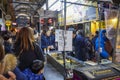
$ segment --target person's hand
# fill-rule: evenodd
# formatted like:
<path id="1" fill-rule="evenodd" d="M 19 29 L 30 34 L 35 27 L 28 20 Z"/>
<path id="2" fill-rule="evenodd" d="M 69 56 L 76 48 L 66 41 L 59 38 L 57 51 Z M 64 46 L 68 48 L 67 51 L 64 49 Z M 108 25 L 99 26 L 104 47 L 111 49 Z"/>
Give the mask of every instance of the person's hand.
<path id="1" fill-rule="evenodd" d="M 10 71 L 8 73 L 10 77 L 9 79 L 8 79 L 2 75 L 0 75 L 0 80 L 16 80 L 16 77 L 14 73 Z"/>
<path id="2" fill-rule="evenodd" d="M 52 45 L 47 47 L 49 48 L 47 49 L 54 49 L 54 46 Z"/>

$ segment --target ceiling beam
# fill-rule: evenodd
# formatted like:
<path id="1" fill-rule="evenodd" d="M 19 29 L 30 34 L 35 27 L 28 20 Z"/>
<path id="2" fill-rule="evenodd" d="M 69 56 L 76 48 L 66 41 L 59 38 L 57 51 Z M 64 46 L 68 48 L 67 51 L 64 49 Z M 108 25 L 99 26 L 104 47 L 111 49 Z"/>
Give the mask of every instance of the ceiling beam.
<path id="1" fill-rule="evenodd" d="M 17 3 L 22 4 L 26 4 L 35 5 L 39 5 L 39 2 L 38 4 L 30 2 L 24 2 L 16 1 L 11 2 L 14 3 L 19 4 Z"/>

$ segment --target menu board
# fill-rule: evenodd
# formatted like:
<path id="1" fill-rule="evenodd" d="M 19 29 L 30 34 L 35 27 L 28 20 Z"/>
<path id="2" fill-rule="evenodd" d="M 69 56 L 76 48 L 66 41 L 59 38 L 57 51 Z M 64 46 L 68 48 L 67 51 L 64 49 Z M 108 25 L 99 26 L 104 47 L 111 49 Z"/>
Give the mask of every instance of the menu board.
<path id="1" fill-rule="evenodd" d="M 56 33 L 57 38 L 56 36 L 57 39 L 55 39 L 58 43 L 58 51 L 72 51 L 72 31 L 68 31 L 60 30 L 56 30 L 57 35 Z"/>
<path id="2" fill-rule="evenodd" d="M 67 25 L 76 23 L 89 21 L 96 20 L 98 19 L 97 12 L 97 8 L 93 7 L 89 7 L 92 5 L 93 6 L 97 6 L 97 3 L 94 3 L 90 1 L 84 0 L 78 0 L 75 2 L 72 3 L 79 3 L 77 4 L 71 4 L 67 5 L 66 14 L 66 23 Z M 58 20 L 60 25 L 63 25 L 64 17 L 64 13 L 63 15 L 64 10 L 61 10 L 58 15 Z M 78 4 L 84 4 L 89 6 L 80 5 Z M 67 1 L 70 2 L 72 1 Z"/>

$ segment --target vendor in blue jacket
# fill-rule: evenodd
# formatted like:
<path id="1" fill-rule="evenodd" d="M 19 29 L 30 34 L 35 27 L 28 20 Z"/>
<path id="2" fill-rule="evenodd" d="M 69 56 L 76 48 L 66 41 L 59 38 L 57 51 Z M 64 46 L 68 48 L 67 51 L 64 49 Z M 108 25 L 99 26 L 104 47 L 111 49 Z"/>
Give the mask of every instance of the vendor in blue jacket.
<path id="1" fill-rule="evenodd" d="M 41 35 L 41 44 L 40 44 L 43 51 L 44 52 L 45 52 L 44 49 L 46 48 L 47 50 L 48 44 L 47 33 L 46 35 L 47 31 L 45 30 L 44 29 Z"/>
<path id="2" fill-rule="evenodd" d="M 108 59 L 109 58 L 109 54 L 108 53 L 105 49 L 105 42 L 109 39 L 107 38 L 105 32 L 106 34 L 106 30 L 101 30 L 99 36 L 101 36 L 97 38 L 95 42 L 95 50 L 98 52 L 100 52 L 100 57 L 103 59 Z"/>

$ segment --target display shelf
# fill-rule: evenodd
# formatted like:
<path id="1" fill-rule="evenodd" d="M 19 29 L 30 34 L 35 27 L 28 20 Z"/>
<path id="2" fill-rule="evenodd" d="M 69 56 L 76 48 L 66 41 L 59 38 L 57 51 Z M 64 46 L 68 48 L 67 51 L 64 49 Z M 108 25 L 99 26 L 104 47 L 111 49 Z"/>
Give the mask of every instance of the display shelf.
<path id="1" fill-rule="evenodd" d="M 64 77 L 65 73 L 64 75 L 65 71 L 66 70 L 67 76 L 68 78 L 72 78 L 73 76 L 73 69 L 77 67 L 83 67 L 84 65 L 83 66 L 84 63 L 83 62 L 78 60 L 75 58 L 71 56 L 66 56 L 65 63 L 66 65 L 64 69 L 64 66 L 63 57 L 62 53 L 57 52 L 53 52 L 49 54 L 47 54 L 47 62 L 51 64 L 52 64 L 52 66 L 56 68 Z M 65 68 L 66 68 L 66 69 L 65 69 Z"/>

